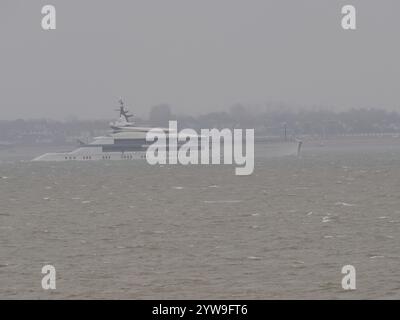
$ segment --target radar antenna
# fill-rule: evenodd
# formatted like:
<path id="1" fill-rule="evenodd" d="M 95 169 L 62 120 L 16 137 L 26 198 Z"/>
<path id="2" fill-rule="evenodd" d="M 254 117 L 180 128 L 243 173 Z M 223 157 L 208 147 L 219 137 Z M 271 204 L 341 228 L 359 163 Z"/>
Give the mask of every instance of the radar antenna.
<path id="1" fill-rule="evenodd" d="M 117 109 L 115 110 L 120 112 L 120 117 L 124 117 L 127 122 L 130 122 L 129 119 L 134 116 L 131 114 L 129 114 L 129 110 L 125 108 L 125 106 L 124 102 L 122 98 L 119 99 L 119 105 L 120 103 L 119 109 Z"/>

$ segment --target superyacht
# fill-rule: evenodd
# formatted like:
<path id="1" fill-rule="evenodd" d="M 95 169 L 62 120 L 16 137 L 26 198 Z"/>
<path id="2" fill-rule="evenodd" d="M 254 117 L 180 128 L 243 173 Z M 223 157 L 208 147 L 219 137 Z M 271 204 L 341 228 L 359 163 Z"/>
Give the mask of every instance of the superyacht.
<path id="1" fill-rule="evenodd" d="M 122 99 L 119 99 L 119 118 L 115 121 L 110 123 L 111 132 L 104 136 L 95 137 L 91 143 L 85 143 L 79 140 L 78 141 L 80 145 L 76 150 L 69 152 L 47 153 L 40 156 L 31 161 L 77 161 L 100 160 L 123 160 L 146 159 L 146 152 L 151 143 L 146 140 L 146 136 L 150 131 L 157 134 L 157 132 L 166 136 L 166 143 L 171 140 L 181 141 L 177 128 L 160 128 L 136 126 L 131 119 L 133 116 L 126 108 Z M 285 128 L 285 138 L 276 140 L 265 137 L 256 137 L 255 143 L 261 145 L 262 154 L 268 157 L 278 157 L 290 155 L 299 155 L 302 142 L 294 138 L 288 139 Z M 195 138 L 193 140 L 201 139 L 203 135 L 192 135 L 186 136 L 185 137 Z M 178 147 L 183 144 L 187 142 L 179 142 Z M 200 150 L 205 148 L 203 146 L 199 146 Z M 219 143 L 219 139 L 215 140 Z"/>

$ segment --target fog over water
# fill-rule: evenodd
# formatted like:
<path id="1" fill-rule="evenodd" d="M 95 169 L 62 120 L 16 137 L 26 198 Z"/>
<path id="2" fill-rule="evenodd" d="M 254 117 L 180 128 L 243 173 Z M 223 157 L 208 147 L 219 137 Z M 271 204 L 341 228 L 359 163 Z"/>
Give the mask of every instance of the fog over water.
<path id="1" fill-rule="evenodd" d="M 400 45 L 397 40 L 400 23 L 397 14 L 400 10 L 400 3 L 395 0 L 369 1 L 352 0 L 357 10 L 357 31 L 344 31 L 341 27 L 341 8 L 347 1 L 309 0 L 298 1 L 286 0 L 221 0 L 187 1 L 183 0 L 127 1 L 86 0 L 52 1 L 57 11 L 57 30 L 43 31 L 41 27 L 41 8 L 48 2 L 40 0 L 2 0 L 0 4 L 0 89 L 0 119 L 33 118 L 47 117 L 61 119 L 72 114 L 82 118 L 108 118 L 118 96 L 123 96 L 139 116 L 146 116 L 151 106 L 162 103 L 169 103 L 177 113 L 196 114 L 225 109 L 235 103 L 258 104 L 283 102 L 295 106 L 321 106 L 332 109 L 355 107 L 375 107 L 399 110 Z"/>

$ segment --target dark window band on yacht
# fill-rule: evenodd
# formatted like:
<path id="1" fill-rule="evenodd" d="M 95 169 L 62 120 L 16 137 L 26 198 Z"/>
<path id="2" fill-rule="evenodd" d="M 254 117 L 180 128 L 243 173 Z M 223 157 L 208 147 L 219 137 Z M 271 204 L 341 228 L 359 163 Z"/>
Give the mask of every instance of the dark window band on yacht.
<path id="1" fill-rule="evenodd" d="M 102 152 L 125 152 L 142 151 L 146 149 L 142 147 L 142 145 L 127 146 L 115 145 L 108 145 L 102 147 Z"/>

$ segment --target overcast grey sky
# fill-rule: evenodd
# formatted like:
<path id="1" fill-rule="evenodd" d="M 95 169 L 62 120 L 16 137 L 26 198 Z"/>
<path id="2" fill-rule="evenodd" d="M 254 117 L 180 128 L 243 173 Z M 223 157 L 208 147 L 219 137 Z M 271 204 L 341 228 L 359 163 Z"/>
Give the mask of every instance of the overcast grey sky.
<path id="1" fill-rule="evenodd" d="M 169 103 L 176 112 L 195 114 L 224 109 L 235 103 L 261 104 L 272 101 L 281 101 L 296 105 L 323 105 L 331 108 L 378 107 L 400 110 L 400 41 L 400 1 L 394 0 L 201 0 L 0 0 L 0 119 L 51 117 L 61 119 L 69 115 L 76 115 L 82 118 L 109 118 L 113 116 L 118 97 L 123 96 L 134 113 L 146 117 L 151 106 L 160 103 Z M 341 6 L 352 3 L 357 8 L 357 31 L 344 31 L 341 27 Z M 41 27 L 41 7 L 47 4 L 55 5 L 57 12 L 57 31 L 43 31 Z"/>

